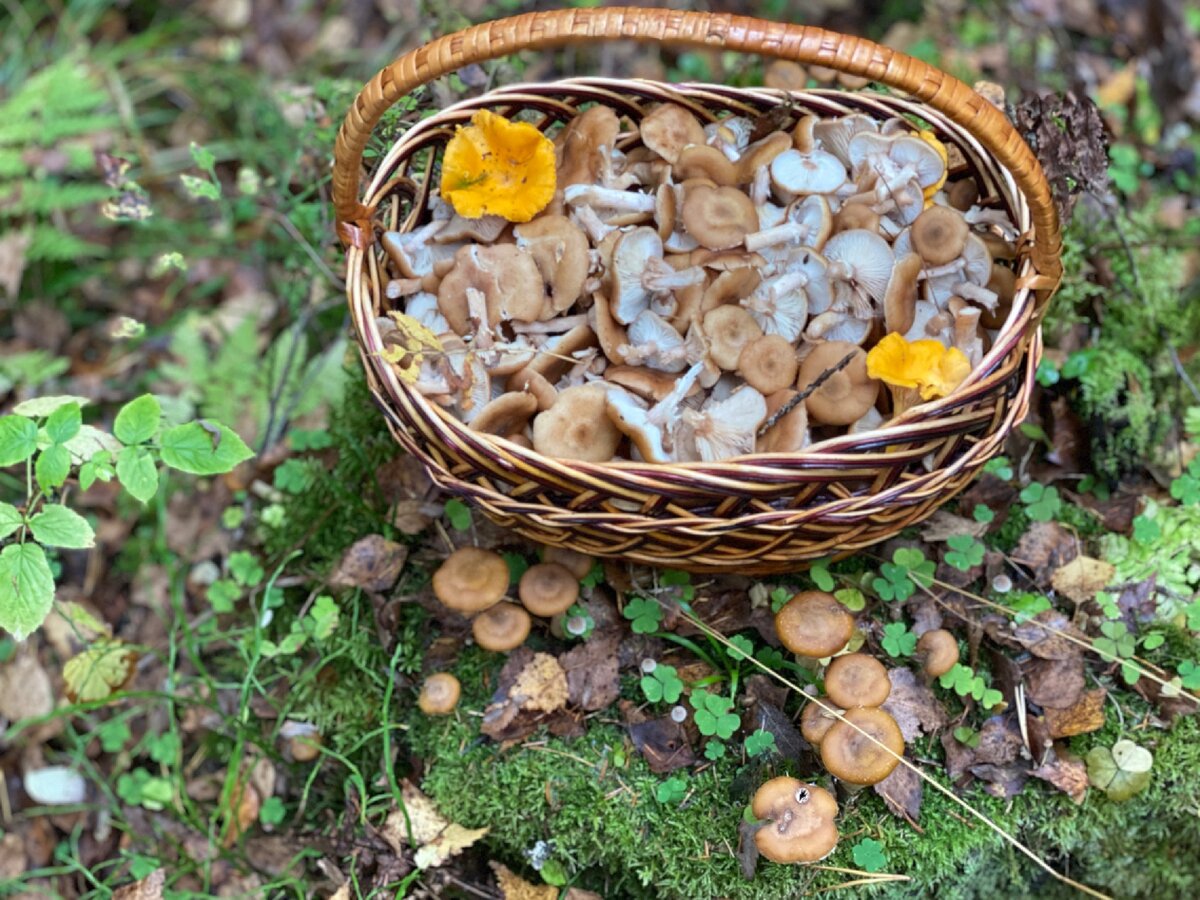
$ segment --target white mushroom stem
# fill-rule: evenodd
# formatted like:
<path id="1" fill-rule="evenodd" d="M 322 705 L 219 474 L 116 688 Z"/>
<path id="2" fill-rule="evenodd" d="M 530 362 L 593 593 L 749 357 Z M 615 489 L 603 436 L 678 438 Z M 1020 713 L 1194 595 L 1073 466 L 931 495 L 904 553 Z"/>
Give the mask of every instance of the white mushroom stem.
<path id="1" fill-rule="evenodd" d="M 854 318 L 869 319 L 875 314 L 870 298 L 856 282 L 854 270 L 852 266 L 840 260 L 832 260 L 829 265 L 829 275 L 832 282 L 843 282 L 848 289 L 841 293 L 839 306 L 849 312 Z"/>
<path id="2" fill-rule="evenodd" d="M 609 225 L 602 220 L 592 207 L 586 205 L 573 208 L 573 214 L 576 221 L 587 233 L 592 243 L 598 245 L 612 232 L 619 229 L 615 226 Z M 598 250 L 593 249 L 588 252 L 590 261 L 599 259 L 600 255 Z M 593 264 L 590 270 L 595 272 L 600 268 L 599 264 Z"/>
<path id="3" fill-rule="evenodd" d="M 526 322 L 515 321 L 511 323 L 512 331 L 517 334 L 557 334 L 567 332 L 578 326 L 587 324 L 588 318 L 586 314 L 575 314 L 577 315 L 560 317 L 544 321 Z"/>
<path id="4" fill-rule="evenodd" d="M 958 296 L 982 305 L 990 312 L 994 312 L 999 302 L 999 297 L 997 293 L 969 282 L 962 282 L 955 286 L 954 291 Z"/>
<path id="5" fill-rule="evenodd" d="M 745 239 L 746 249 L 753 252 L 763 248 L 785 243 L 796 245 L 807 244 L 815 234 L 815 230 L 804 223 L 790 222 L 785 223 L 747 235 Z"/>
<path id="6" fill-rule="evenodd" d="M 564 200 L 568 205 L 597 207 L 614 212 L 626 212 L 653 213 L 656 203 L 656 197 L 652 194 L 644 194 L 639 192 L 618 190 L 587 184 L 577 184 L 566 187 L 564 191 Z"/>
<path id="7" fill-rule="evenodd" d="M 697 266 L 676 270 L 660 258 L 652 258 L 647 261 L 645 272 L 642 277 L 642 284 L 647 290 L 657 293 L 672 291 L 705 283 L 706 275 L 703 267 Z"/>
<path id="8" fill-rule="evenodd" d="M 651 295 L 649 306 L 650 311 L 665 319 L 670 319 L 678 313 L 679 303 L 675 295 L 669 292 L 657 293 Z"/>
<path id="9" fill-rule="evenodd" d="M 418 293 L 422 290 L 422 279 L 414 278 L 402 278 L 389 280 L 386 286 L 385 293 L 389 299 L 396 299 Z"/>
<path id="10" fill-rule="evenodd" d="M 939 266 L 922 268 L 918 274 L 918 279 L 925 279 L 940 278 L 949 275 L 956 274 L 964 270 L 967 261 L 961 256 L 949 262 Z"/>
<path id="11" fill-rule="evenodd" d="M 974 206 L 962 214 L 969 225 L 986 225 L 998 227 L 1006 240 L 1013 240 L 1018 237 L 1019 233 L 1005 211 Z"/>
<path id="12" fill-rule="evenodd" d="M 750 188 L 750 197 L 756 208 L 762 209 L 771 200 L 771 187 L 770 170 L 768 165 L 762 165 L 756 170 Z"/>

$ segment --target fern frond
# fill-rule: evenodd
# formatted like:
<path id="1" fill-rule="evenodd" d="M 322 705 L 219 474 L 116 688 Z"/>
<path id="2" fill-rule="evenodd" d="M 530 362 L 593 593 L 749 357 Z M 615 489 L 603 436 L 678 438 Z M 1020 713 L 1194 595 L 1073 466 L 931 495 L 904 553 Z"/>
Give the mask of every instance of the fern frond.
<path id="1" fill-rule="evenodd" d="M 63 183 L 47 180 L 27 180 L 11 184 L 6 191 L 4 185 L 0 185 L 0 217 L 11 218 L 28 214 L 44 215 L 57 211 L 62 211 L 99 203 L 110 198 L 113 192 L 106 185 L 79 183 Z"/>
<path id="2" fill-rule="evenodd" d="M 91 257 L 102 256 L 107 252 L 107 248 L 87 241 L 48 225 L 35 225 L 32 230 L 32 240 L 26 252 L 26 262 L 49 261 L 69 261 L 82 257 Z"/>

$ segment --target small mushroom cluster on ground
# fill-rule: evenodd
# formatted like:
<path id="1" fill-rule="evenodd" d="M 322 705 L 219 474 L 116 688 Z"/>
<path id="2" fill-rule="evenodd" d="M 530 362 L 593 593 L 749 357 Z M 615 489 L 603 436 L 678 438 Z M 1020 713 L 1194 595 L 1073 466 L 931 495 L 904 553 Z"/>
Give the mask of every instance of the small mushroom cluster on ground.
<path id="1" fill-rule="evenodd" d="M 752 453 L 793 452 L 822 437 L 871 429 L 913 405 L 949 393 L 968 375 L 1005 319 L 1014 291 L 1015 229 L 1004 212 L 978 206 L 978 187 L 970 175 L 951 180 L 946 146 L 905 118 L 878 121 L 861 113 L 831 118 L 802 115 L 788 131 L 762 130 L 767 121 L 733 116 L 705 124 L 682 105 L 662 103 L 635 125 L 605 105 L 593 105 L 564 126 L 551 141 L 531 125 L 481 111 L 446 145 L 439 194 L 431 196 L 426 225 L 381 237 L 394 271 L 386 292 L 401 307 L 379 321 L 385 354 L 401 378 L 477 431 L 492 433 L 553 457 L 584 460 L 711 461 Z"/>

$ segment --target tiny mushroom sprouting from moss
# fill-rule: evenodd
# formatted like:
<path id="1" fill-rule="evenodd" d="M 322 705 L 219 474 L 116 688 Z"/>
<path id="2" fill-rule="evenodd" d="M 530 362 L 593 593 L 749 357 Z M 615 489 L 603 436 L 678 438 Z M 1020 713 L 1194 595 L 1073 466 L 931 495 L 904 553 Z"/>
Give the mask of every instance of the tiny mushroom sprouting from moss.
<path id="1" fill-rule="evenodd" d="M 508 652 L 523 644 L 531 629 L 531 619 L 529 613 L 519 605 L 509 602 L 503 602 L 493 606 L 472 620 L 472 634 L 477 644 L 484 649 L 500 652 Z"/>
<path id="2" fill-rule="evenodd" d="M 417 705 L 424 714 L 431 716 L 443 716 L 451 714 L 458 704 L 461 693 L 461 685 L 457 677 L 449 673 L 437 673 L 428 677 L 423 683 L 418 696 Z"/>
<path id="3" fill-rule="evenodd" d="M 548 562 L 530 566 L 521 576 L 518 587 L 518 592 L 521 602 L 528 611 L 535 615 L 546 617 L 550 617 L 563 612 L 577 601 L 579 594 L 579 582 L 572 572 L 560 564 Z"/>
<path id="4" fill-rule="evenodd" d="M 886 667 L 876 659 L 864 653 L 853 653 L 838 657 L 831 662 L 825 673 L 825 688 L 830 700 L 842 708 L 873 707 L 882 705 L 890 694 L 891 686 Z"/>
<path id="5" fill-rule="evenodd" d="M 919 639 L 916 646 L 917 655 L 922 659 L 922 670 L 930 677 L 938 677 L 952 669 L 960 657 L 958 642 L 952 633 L 944 629 L 936 629 L 924 633 Z"/>
<path id="6" fill-rule="evenodd" d="M 821 424 L 847 425 L 857 420 L 873 406 L 878 395 L 879 383 L 868 374 L 867 353 L 852 343 L 841 341 L 829 341 L 817 346 L 801 363 L 796 386 L 801 391 L 809 389 L 817 379 L 840 363 L 849 354 L 853 354 L 849 363 L 829 376 L 806 399 L 809 420 Z"/>
<path id="7" fill-rule="evenodd" d="M 494 552 L 473 547 L 462 547 L 451 553 L 434 574 L 432 584 L 435 595 L 444 606 L 459 612 L 469 615 L 481 612 L 498 603 L 508 589 L 510 578 L 508 567 L 503 557 Z"/>
<path id="8" fill-rule="evenodd" d="M 819 591 L 806 591 L 795 594 L 776 614 L 774 622 L 778 637 L 788 650 L 801 656 L 820 658 L 832 656 L 842 650 L 850 640 L 854 629 L 854 616 L 831 594 Z"/>
<path id="9" fill-rule="evenodd" d="M 805 707 L 801 716 L 801 733 L 804 738 L 815 747 L 819 745 L 829 730 L 837 720 L 837 715 L 815 702 L 809 702 Z M 843 709 L 836 709 L 836 713 L 844 713 Z M 825 707 L 832 706 L 826 702 Z"/>
<path id="10" fill-rule="evenodd" d="M 759 853 L 768 860 L 779 863 L 807 863 L 819 861 L 829 855 L 837 845 L 839 835 L 835 822 L 838 811 L 836 799 L 825 789 L 785 776 L 781 776 L 765 782 L 756 792 L 752 800 L 751 811 L 756 818 L 765 822 L 755 833 L 754 840 Z"/>
<path id="11" fill-rule="evenodd" d="M 905 748 L 902 733 L 892 716 L 878 707 L 861 707 L 848 710 L 826 733 L 820 744 L 822 763 L 831 774 L 850 785 L 872 785 L 884 780 L 897 766 Z"/>

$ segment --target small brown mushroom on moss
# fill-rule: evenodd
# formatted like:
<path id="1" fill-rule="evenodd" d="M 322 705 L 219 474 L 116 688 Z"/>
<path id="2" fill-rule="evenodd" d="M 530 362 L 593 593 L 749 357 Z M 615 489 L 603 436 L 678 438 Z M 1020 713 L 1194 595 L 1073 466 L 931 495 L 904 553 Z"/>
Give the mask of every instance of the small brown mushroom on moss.
<path id="1" fill-rule="evenodd" d="M 819 745 L 829 730 L 837 720 L 837 716 L 817 703 L 809 702 L 805 707 L 801 716 L 801 733 L 804 738 L 815 747 Z M 845 710 L 837 709 L 838 714 Z M 826 707 L 832 706 L 827 702 Z"/>
<path id="2" fill-rule="evenodd" d="M 891 685 L 886 668 L 875 658 L 863 653 L 855 653 L 837 657 L 832 661 L 825 673 L 825 689 L 831 701 L 842 708 L 871 707 L 879 706 L 885 702 L 891 691 Z"/>
<path id="3" fill-rule="evenodd" d="M 434 574 L 432 584 L 435 595 L 440 602 L 449 608 L 468 615 L 483 611 L 499 602 L 508 589 L 510 578 L 507 564 L 498 553 L 473 547 L 462 547 L 451 553 Z"/>
<path id="4" fill-rule="evenodd" d="M 788 650 L 802 656 L 820 658 L 832 656 L 844 648 L 851 638 L 854 628 L 854 616 L 831 594 L 819 591 L 808 591 L 795 594 L 776 614 L 774 624 L 780 640 Z"/>
<path id="5" fill-rule="evenodd" d="M 549 617 L 563 612 L 575 603 L 579 595 L 579 582 L 572 572 L 557 563 L 547 562 L 531 566 L 523 574 L 519 582 L 518 589 L 520 600 L 527 610 L 535 615 Z"/>
<path id="6" fill-rule="evenodd" d="M 916 648 L 918 656 L 923 659 L 922 666 L 924 672 L 931 677 L 938 677 L 952 669 L 958 663 L 960 656 L 958 642 L 952 633 L 944 629 L 938 629 L 924 633 L 917 642 Z"/>
<path id="7" fill-rule="evenodd" d="M 834 723 L 821 742 L 820 749 L 823 765 L 834 776 L 851 785 L 872 785 L 884 780 L 897 766 L 905 748 L 902 734 L 894 719 L 885 711 L 876 707 L 864 707 L 846 710 L 843 719 Z"/>
<path id="8" fill-rule="evenodd" d="M 804 863 L 815 862 L 828 856 L 836 846 L 839 836 L 834 820 L 838 812 L 837 802 L 831 793 L 821 788 L 784 775 L 763 784 L 754 795 L 751 808 L 753 815 L 766 823 L 755 832 L 755 845 L 762 856 L 776 863 Z"/>
<path id="9" fill-rule="evenodd" d="M 484 649 L 500 652 L 508 652 L 520 646 L 527 639 L 531 626 L 531 619 L 529 613 L 519 605 L 509 602 L 503 602 L 495 605 L 479 615 L 472 622 L 472 634 L 477 644 Z"/>
<path id="10" fill-rule="evenodd" d="M 458 704 L 461 693 L 461 685 L 457 677 L 449 673 L 437 673 L 428 677 L 422 685 L 417 702 L 419 709 L 428 716 L 443 716 L 451 714 Z"/>

